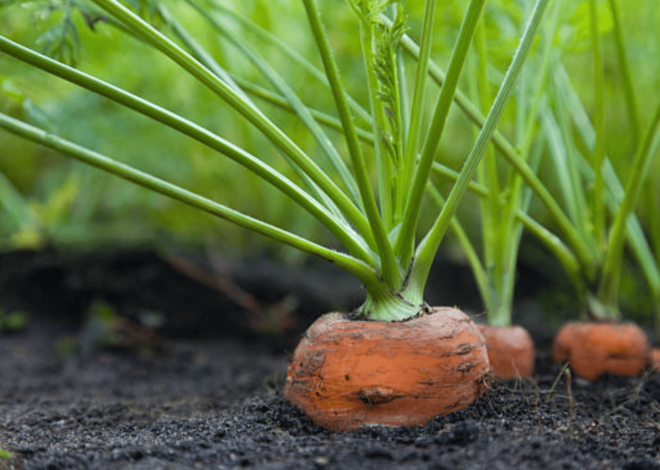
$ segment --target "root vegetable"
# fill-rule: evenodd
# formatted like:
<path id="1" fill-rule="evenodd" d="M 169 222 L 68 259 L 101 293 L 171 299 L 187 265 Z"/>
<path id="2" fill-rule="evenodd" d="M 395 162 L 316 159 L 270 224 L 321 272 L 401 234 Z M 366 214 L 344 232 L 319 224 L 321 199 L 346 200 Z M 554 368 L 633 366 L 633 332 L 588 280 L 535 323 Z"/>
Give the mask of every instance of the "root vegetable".
<path id="1" fill-rule="evenodd" d="M 504 380 L 510 379 L 531 377 L 534 373 L 535 359 L 535 349 L 533 341 L 527 330 L 519 326 L 501 326 L 479 325 L 479 329 L 485 338 L 492 375 L 496 378 Z"/>
<path id="2" fill-rule="evenodd" d="M 445 414 L 469 405 L 487 389 L 486 379 L 490 367 L 483 337 L 474 323 L 462 311 L 452 308 L 436 308 L 430 313 L 402 322 L 352 321 L 342 314 L 334 313 L 324 315 L 311 326 L 295 351 L 289 366 L 284 394 L 287 399 L 302 410 L 314 423 L 334 431 L 349 430 L 368 425 L 411 426 L 424 424 L 436 415 Z"/>
<path id="3" fill-rule="evenodd" d="M 552 350 L 552 357 L 555 362 L 568 361 L 572 372 L 579 376 L 589 380 L 595 380 L 602 374 L 606 373 L 631 376 L 641 375 L 649 362 L 651 351 L 645 334 L 638 326 L 631 323 L 568 323 L 560 330 L 555 339 Z"/>
<path id="4" fill-rule="evenodd" d="M 656 348 L 658 347 L 652 349 L 651 358 L 652 366 L 656 372 L 660 372 L 660 348 Z"/>

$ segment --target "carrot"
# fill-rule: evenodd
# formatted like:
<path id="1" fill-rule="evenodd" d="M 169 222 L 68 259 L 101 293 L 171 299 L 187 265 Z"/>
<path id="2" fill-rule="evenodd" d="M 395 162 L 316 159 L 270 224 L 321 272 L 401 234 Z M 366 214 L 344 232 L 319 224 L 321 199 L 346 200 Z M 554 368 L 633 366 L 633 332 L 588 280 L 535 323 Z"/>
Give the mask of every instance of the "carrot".
<path id="1" fill-rule="evenodd" d="M 653 368 L 656 372 L 660 372 L 660 347 L 657 347 L 652 349 L 651 356 L 651 363 Z"/>
<path id="2" fill-rule="evenodd" d="M 336 313 L 326 314 L 312 324 L 296 349 L 289 365 L 284 394 L 289 401 L 300 408 L 315 423 L 333 431 L 350 430 L 367 425 L 411 426 L 424 424 L 436 415 L 443 414 L 468 406 L 486 390 L 489 364 L 483 337 L 474 323 L 462 311 L 452 308 L 435 308 L 430 312 L 406 321 L 398 322 L 352 321 L 344 315 Z"/>
<path id="3" fill-rule="evenodd" d="M 645 334 L 637 325 L 630 323 L 568 323 L 559 332 L 555 338 L 552 350 L 552 357 L 555 362 L 568 361 L 572 372 L 579 376 L 589 380 L 594 380 L 604 373 L 632 376 L 641 375 L 645 368 L 649 364 L 651 351 Z"/>
<path id="4" fill-rule="evenodd" d="M 501 326 L 479 325 L 479 329 L 485 338 L 492 375 L 496 378 L 504 380 L 516 378 L 526 378 L 533 376 L 535 363 L 535 349 L 533 341 L 527 330 L 519 326 Z"/>

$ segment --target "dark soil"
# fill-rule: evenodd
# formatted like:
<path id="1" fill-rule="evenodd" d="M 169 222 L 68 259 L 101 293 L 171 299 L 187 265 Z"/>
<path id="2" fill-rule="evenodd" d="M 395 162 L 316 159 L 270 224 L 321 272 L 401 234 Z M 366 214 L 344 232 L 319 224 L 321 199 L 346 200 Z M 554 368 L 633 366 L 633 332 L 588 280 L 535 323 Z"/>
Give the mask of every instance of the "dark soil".
<path id="1" fill-rule="evenodd" d="M 317 427 L 281 397 L 287 357 L 299 334 L 313 318 L 326 310 L 359 302 L 359 290 L 351 280 L 329 268 L 310 266 L 293 272 L 264 261 L 238 263 L 227 261 L 222 269 L 195 266 L 145 252 L 76 256 L 51 253 L 16 253 L 0 255 L 0 307 L 6 312 L 29 311 L 28 327 L 0 335 L 0 448 L 13 454 L 11 458 L 0 458 L 0 469 L 132 469 L 244 468 L 275 469 L 606 469 L 645 470 L 660 469 L 660 373 L 638 378 L 603 377 L 594 383 L 571 377 L 549 361 L 549 333 L 537 319 L 528 323 L 539 348 L 536 380 L 497 383 L 473 406 L 420 427 L 401 429 L 374 427 L 351 433 L 331 433 Z M 322 285 L 332 284 L 339 296 L 330 300 Z"/>

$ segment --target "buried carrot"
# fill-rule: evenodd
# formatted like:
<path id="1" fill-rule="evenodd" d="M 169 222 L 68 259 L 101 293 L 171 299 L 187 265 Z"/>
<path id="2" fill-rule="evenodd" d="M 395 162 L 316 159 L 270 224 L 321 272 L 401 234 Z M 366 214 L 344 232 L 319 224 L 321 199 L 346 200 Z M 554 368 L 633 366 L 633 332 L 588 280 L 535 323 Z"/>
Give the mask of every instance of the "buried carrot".
<path id="1" fill-rule="evenodd" d="M 535 359 L 535 349 L 533 341 L 527 330 L 519 326 L 503 326 L 479 325 L 479 329 L 485 339 L 493 377 L 504 380 L 510 379 L 531 377 L 534 373 Z"/>
<path id="2" fill-rule="evenodd" d="M 296 349 L 289 366 L 284 394 L 287 399 L 300 408 L 317 424 L 334 431 L 349 430 L 372 424 L 396 426 L 422 425 L 438 414 L 445 414 L 468 405 L 485 391 L 489 364 L 483 337 L 474 323 L 461 311 L 451 308 L 436 308 L 432 312 L 404 322 L 350 321 L 346 316 L 335 313 L 324 315 L 314 323 Z"/>
<path id="3" fill-rule="evenodd" d="M 660 372 L 660 348 L 657 347 L 652 349 L 651 356 L 651 363 L 653 368 L 656 372 Z"/>
<path id="4" fill-rule="evenodd" d="M 651 351 L 645 334 L 637 325 L 630 323 L 575 323 L 567 323 L 559 332 L 555 338 L 552 349 L 552 357 L 555 362 L 568 361 L 571 369 L 576 375 L 589 380 L 596 380 L 601 374 L 608 373 L 617 375 L 636 376 L 643 373 L 650 360 Z"/>

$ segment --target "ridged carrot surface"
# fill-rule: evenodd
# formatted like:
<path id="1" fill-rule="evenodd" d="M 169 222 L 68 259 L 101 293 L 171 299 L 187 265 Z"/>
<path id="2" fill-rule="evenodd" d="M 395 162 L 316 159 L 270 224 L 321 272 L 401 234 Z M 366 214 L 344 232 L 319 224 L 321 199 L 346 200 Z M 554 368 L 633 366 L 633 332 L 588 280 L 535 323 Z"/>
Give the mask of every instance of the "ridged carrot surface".
<path id="1" fill-rule="evenodd" d="M 289 366 L 284 396 L 301 409 L 317 424 L 335 431 L 352 429 L 371 424 L 406 426 L 423 424 L 438 414 L 444 414 L 467 406 L 485 391 L 489 365 L 483 337 L 474 323 L 461 311 L 450 308 L 437 308 L 431 313 L 403 322 L 350 321 L 343 315 L 336 313 L 324 315 L 311 326 L 295 351 Z"/>

